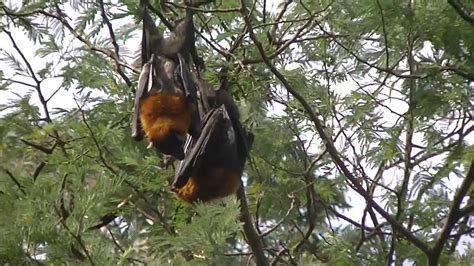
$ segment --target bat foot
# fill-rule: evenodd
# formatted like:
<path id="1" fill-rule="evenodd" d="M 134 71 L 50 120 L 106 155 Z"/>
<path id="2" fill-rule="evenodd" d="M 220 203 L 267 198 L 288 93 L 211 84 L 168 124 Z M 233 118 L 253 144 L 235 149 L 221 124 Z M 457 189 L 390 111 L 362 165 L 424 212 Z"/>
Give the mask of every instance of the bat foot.
<path id="1" fill-rule="evenodd" d="M 205 70 L 205 65 L 204 61 L 201 57 L 197 57 L 194 63 L 195 66 L 198 73 L 200 73 Z"/>
<path id="2" fill-rule="evenodd" d="M 131 135 L 134 140 L 137 141 L 141 141 L 143 138 L 143 134 L 139 133 L 132 133 L 132 135 Z"/>
<path id="3" fill-rule="evenodd" d="M 173 164 L 176 160 L 177 159 L 173 156 L 169 155 L 165 155 L 164 158 L 164 162 L 163 160 L 165 168 L 168 169 L 168 167 L 173 165 Z"/>

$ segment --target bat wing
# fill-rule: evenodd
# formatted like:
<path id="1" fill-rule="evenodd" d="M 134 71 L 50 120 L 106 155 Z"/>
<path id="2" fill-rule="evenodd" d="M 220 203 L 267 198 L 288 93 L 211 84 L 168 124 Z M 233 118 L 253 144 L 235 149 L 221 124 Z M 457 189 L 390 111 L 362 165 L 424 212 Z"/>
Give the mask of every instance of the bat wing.
<path id="1" fill-rule="evenodd" d="M 192 76 L 190 72 L 189 67 L 181 53 L 179 53 L 178 56 L 180 68 L 179 67 L 180 74 L 182 81 L 186 98 L 192 101 L 196 101 L 197 97 L 197 93 L 195 84 L 192 78 Z"/>
<path id="2" fill-rule="evenodd" d="M 139 116 L 140 110 L 140 102 L 143 97 L 146 96 L 149 90 L 149 85 L 151 85 L 151 75 L 153 71 L 153 55 L 152 59 L 147 63 L 143 65 L 142 70 L 140 74 L 138 83 L 138 87 L 135 93 L 134 110 L 132 121 L 132 137 L 137 140 L 141 140 L 143 137 L 143 132 L 141 129 L 141 125 Z"/>
<path id="3" fill-rule="evenodd" d="M 236 138 L 238 143 L 238 147 L 237 145 L 239 151 L 240 157 L 244 160 L 246 159 L 249 153 L 254 141 L 254 134 L 246 129 L 247 128 L 243 127 L 239 120 L 231 119 L 232 124 L 235 131 Z"/>
<path id="4" fill-rule="evenodd" d="M 192 77 L 189 67 L 181 53 L 178 54 L 179 66 L 179 75 L 181 79 L 185 96 L 188 102 L 190 102 L 192 107 L 197 109 L 197 90 L 196 85 Z M 191 122 L 189 132 L 193 137 L 197 138 L 201 133 L 201 119 L 196 109 L 192 114 Z"/>
<path id="5" fill-rule="evenodd" d="M 196 140 L 192 140 L 192 138 L 188 138 L 188 146 L 185 152 L 186 155 L 184 160 L 179 165 L 176 171 L 175 179 L 172 185 L 173 190 L 179 189 L 185 185 L 191 176 L 194 169 L 200 167 L 202 161 L 209 155 L 210 150 L 214 150 L 217 143 L 213 140 L 220 139 L 218 140 L 229 141 L 228 138 L 221 139 L 222 128 L 230 125 L 227 120 L 227 112 L 224 106 L 221 106 L 210 111 L 204 118 L 204 125 L 200 137 Z M 221 143 L 217 144 L 225 146 L 225 143 Z"/>

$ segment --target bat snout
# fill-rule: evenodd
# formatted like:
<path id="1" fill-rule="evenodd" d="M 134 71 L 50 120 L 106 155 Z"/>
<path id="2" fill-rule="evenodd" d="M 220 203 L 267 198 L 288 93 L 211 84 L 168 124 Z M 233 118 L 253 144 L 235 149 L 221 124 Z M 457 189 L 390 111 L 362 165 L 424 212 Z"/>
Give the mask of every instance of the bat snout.
<path id="1" fill-rule="evenodd" d="M 173 151 L 168 155 L 171 155 L 177 159 L 179 160 L 183 160 L 185 157 L 184 150 L 182 148 L 178 148 Z"/>
<path id="2" fill-rule="evenodd" d="M 184 146 L 184 139 L 179 135 L 175 133 L 171 133 L 165 140 L 161 141 L 160 142 L 151 140 L 148 146 L 146 147 L 149 149 L 154 148 L 160 152 L 168 156 L 171 156 L 179 160 L 183 160 L 185 156 L 184 151 L 183 144 Z"/>

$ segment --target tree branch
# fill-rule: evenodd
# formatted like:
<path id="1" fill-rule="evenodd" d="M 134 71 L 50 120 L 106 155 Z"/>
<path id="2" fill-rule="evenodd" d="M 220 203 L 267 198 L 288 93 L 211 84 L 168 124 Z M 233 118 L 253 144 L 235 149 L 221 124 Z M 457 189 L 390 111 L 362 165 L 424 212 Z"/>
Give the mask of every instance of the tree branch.
<path id="1" fill-rule="evenodd" d="M 45 16 L 59 20 L 71 33 L 75 37 L 93 51 L 101 53 L 107 56 L 113 60 L 116 64 L 124 67 L 132 71 L 136 74 L 140 73 L 140 70 L 130 65 L 118 58 L 116 54 L 112 51 L 108 49 L 99 47 L 93 44 L 78 32 L 69 24 L 64 15 L 57 4 L 56 9 L 58 13 L 57 15 L 42 10 L 34 11 Z"/>
<path id="2" fill-rule="evenodd" d="M 460 206 L 465 196 L 474 182 L 474 161 L 472 161 L 469 170 L 461 185 L 455 194 L 453 200 L 452 205 L 449 212 L 444 225 L 440 233 L 437 238 L 430 254 L 430 261 L 434 260 L 433 263 L 437 263 L 443 247 L 445 243 L 448 239 L 451 232 L 453 228 L 459 219 L 462 218 L 460 210 Z"/>
<path id="3" fill-rule="evenodd" d="M 27 194 L 26 193 L 24 189 L 25 187 L 22 185 L 21 184 L 9 170 L 5 169 L 3 169 L 4 171 L 15 184 L 20 190 L 23 194 Z"/>
<path id="4" fill-rule="evenodd" d="M 448 2 L 454 9 L 463 19 L 471 24 L 474 24 L 474 16 L 471 15 L 472 12 L 469 12 L 465 6 L 458 0 L 448 0 Z"/>
<path id="5" fill-rule="evenodd" d="M 115 34 L 111 23 L 106 14 L 103 0 L 99 0 L 99 4 L 102 17 L 107 26 L 111 40 L 115 50 L 115 56 L 114 58 L 118 59 L 120 58 L 119 49 L 120 49 L 118 44 L 116 40 Z M 121 66 L 119 63 L 119 61 L 114 59 L 116 68 L 115 69 L 126 83 L 129 87 L 132 87 L 132 83 L 125 73 L 122 71 Z"/>
<path id="6" fill-rule="evenodd" d="M 237 197 L 241 204 L 240 209 L 241 207 L 241 220 L 244 222 L 243 227 L 247 242 L 249 245 L 255 258 L 256 262 L 258 266 L 268 265 L 268 262 L 264 252 L 264 246 L 262 240 L 258 234 L 253 226 L 252 218 L 249 211 L 248 204 L 246 198 L 245 190 L 242 182 L 237 193 Z"/>
<path id="7" fill-rule="evenodd" d="M 17 45 L 17 44 L 12 35 L 11 32 L 7 31 L 8 30 L 3 29 L 4 31 L 7 35 L 12 43 L 13 46 L 25 63 L 30 73 L 31 78 L 35 81 L 36 85 L 34 87 L 37 93 L 44 112 L 46 117 L 45 119 L 48 123 L 52 122 L 47 104 L 47 102 L 41 90 L 41 84 L 42 80 L 39 80 L 29 61 L 27 60 L 25 56 L 21 50 Z"/>

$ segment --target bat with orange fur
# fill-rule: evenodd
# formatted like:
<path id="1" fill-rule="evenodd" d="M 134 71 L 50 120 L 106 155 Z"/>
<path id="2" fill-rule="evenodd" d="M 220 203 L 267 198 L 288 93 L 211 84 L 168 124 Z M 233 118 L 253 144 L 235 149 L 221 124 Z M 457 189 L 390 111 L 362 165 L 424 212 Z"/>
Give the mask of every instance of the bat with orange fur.
<path id="1" fill-rule="evenodd" d="M 139 78 L 138 87 L 135 94 L 135 103 L 132 121 L 132 137 L 137 140 L 141 140 L 145 134 L 149 142 L 149 148 L 153 147 L 164 154 L 173 156 L 181 161 L 184 157 L 183 147 L 187 132 L 196 139 L 199 135 L 201 128 L 199 115 L 197 111 L 196 90 L 188 64 L 190 50 L 195 49 L 193 40 L 189 39 L 191 23 L 186 19 L 179 23 L 168 38 L 164 38 L 155 25 L 147 10 L 147 1 L 140 0 L 140 8 L 143 18 L 142 53 L 142 70 Z M 192 38 L 194 38 L 194 28 L 192 28 Z"/>

